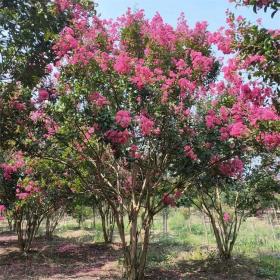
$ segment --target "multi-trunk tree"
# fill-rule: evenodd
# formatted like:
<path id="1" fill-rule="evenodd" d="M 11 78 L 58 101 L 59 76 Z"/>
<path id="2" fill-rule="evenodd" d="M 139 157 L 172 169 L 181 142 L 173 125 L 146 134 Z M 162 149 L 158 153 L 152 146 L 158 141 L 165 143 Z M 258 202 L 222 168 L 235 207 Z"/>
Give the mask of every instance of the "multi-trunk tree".
<path id="1" fill-rule="evenodd" d="M 261 83 L 247 81 L 240 73 L 248 68 L 253 62 L 246 64 L 234 57 L 222 63 L 212 54 L 211 47 L 215 45 L 226 53 L 232 53 L 231 40 L 225 40 L 221 33 L 209 33 L 205 23 L 199 23 L 193 28 L 189 27 L 182 16 L 176 28 L 164 23 L 159 14 L 150 20 L 145 19 L 143 11 L 132 13 L 129 9 L 126 14 L 115 21 L 90 16 L 88 11 L 74 5 L 72 23 L 62 31 L 54 47 L 59 60 L 53 70 L 57 77 L 50 82 L 55 90 L 42 89 L 37 104 L 37 111 L 33 113 L 33 120 L 35 124 L 45 123 L 48 118 L 49 130 L 44 135 L 45 139 L 42 149 L 47 147 L 44 157 L 62 163 L 71 173 L 76 175 L 85 190 L 92 192 L 95 196 L 106 200 L 114 214 L 124 253 L 124 262 L 127 279 L 143 279 L 152 222 L 155 215 L 168 204 L 174 204 L 188 186 L 194 183 L 196 178 L 205 174 L 215 166 L 222 166 L 226 175 L 242 169 L 244 165 L 242 155 L 256 145 L 275 148 L 279 145 L 279 133 L 273 126 L 266 130 L 261 126 L 262 122 L 277 122 L 279 118 L 275 109 L 268 101 L 273 95 L 272 90 Z M 129 239 L 125 231 L 125 219 L 127 215 L 129 223 Z M 220 66 L 222 70 L 219 81 L 215 81 Z"/>

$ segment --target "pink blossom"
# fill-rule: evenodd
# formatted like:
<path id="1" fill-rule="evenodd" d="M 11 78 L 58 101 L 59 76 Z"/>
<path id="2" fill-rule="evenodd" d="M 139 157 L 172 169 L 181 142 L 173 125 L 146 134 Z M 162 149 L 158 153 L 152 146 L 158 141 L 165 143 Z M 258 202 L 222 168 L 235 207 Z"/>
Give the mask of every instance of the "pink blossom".
<path id="1" fill-rule="evenodd" d="M 254 125 L 259 121 L 274 121 L 279 119 L 279 118 L 277 114 L 273 109 L 264 107 L 260 107 L 254 109 L 251 116 L 250 117 L 252 125 Z"/>
<path id="2" fill-rule="evenodd" d="M 152 81 L 153 77 L 153 72 L 147 67 L 140 64 L 137 64 L 135 68 L 135 74 L 131 79 L 131 81 L 135 84 L 136 84 L 139 89 L 144 88 L 142 87 L 148 84 Z"/>
<path id="3" fill-rule="evenodd" d="M 209 129 L 214 128 L 216 125 L 220 125 L 221 123 L 220 119 L 216 116 L 216 114 L 213 110 L 209 110 L 208 113 L 205 118 L 207 128 Z"/>
<path id="4" fill-rule="evenodd" d="M 31 193 L 25 192 L 20 192 L 15 195 L 19 198 L 17 199 L 23 200 L 27 198 L 30 194 Z"/>
<path id="5" fill-rule="evenodd" d="M 16 110 L 20 111 L 24 111 L 26 109 L 26 105 L 25 104 L 21 102 L 16 101 L 12 103 L 12 105 Z"/>
<path id="6" fill-rule="evenodd" d="M 149 136 L 152 132 L 154 125 L 154 121 L 148 118 L 142 114 L 139 118 L 140 123 L 140 127 L 142 135 L 145 136 Z"/>
<path id="7" fill-rule="evenodd" d="M 131 60 L 127 54 L 128 53 L 122 52 L 117 57 L 114 66 L 114 70 L 120 74 L 125 74 L 129 73 L 130 69 L 130 66 Z"/>
<path id="8" fill-rule="evenodd" d="M 153 134 L 156 135 L 160 135 L 161 131 L 162 130 L 158 127 L 154 129 L 153 130 Z"/>
<path id="9" fill-rule="evenodd" d="M 269 149 L 274 149 L 280 146 L 280 133 L 276 132 L 268 133 L 264 133 L 263 131 L 257 138 L 257 140 L 259 140 L 263 142 L 265 146 Z"/>
<path id="10" fill-rule="evenodd" d="M 174 194 L 174 198 L 177 199 L 178 199 L 182 196 L 182 192 L 180 190 L 176 190 Z"/>
<path id="11" fill-rule="evenodd" d="M 185 145 L 184 148 L 185 155 L 192 160 L 195 161 L 198 159 L 197 155 L 196 155 L 191 146 L 187 145 Z"/>
<path id="12" fill-rule="evenodd" d="M 115 130 L 111 130 L 107 131 L 105 135 L 108 139 L 114 143 L 122 144 L 126 144 L 128 141 L 130 137 L 130 134 L 126 128 L 124 131 Z"/>
<path id="13" fill-rule="evenodd" d="M 244 169 L 244 165 L 242 160 L 237 157 L 236 158 L 229 160 L 225 162 L 221 163 L 219 169 L 221 173 L 225 176 L 232 177 L 237 177 L 241 175 Z"/>
<path id="14" fill-rule="evenodd" d="M 55 135 L 58 132 L 59 128 L 58 124 L 53 120 L 49 117 L 47 117 L 43 120 L 44 122 L 44 126 L 47 131 L 47 133 L 43 135 L 44 137 L 48 139 Z"/>
<path id="15" fill-rule="evenodd" d="M 164 23 L 162 17 L 161 17 L 158 12 L 152 19 L 149 25 L 145 25 L 143 28 L 143 32 L 147 33 L 156 43 L 170 49 L 174 46 L 174 43 L 176 39 L 176 35 L 171 25 L 167 24 Z"/>
<path id="16" fill-rule="evenodd" d="M 42 88 L 38 90 L 38 101 L 41 102 L 47 100 L 48 100 L 49 96 L 49 93 L 46 89 Z"/>
<path id="17" fill-rule="evenodd" d="M 129 111 L 121 110 L 119 111 L 118 111 L 115 117 L 116 123 L 121 126 L 121 127 L 126 128 L 130 125 L 131 121 L 131 116 Z"/>
<path id="18" fill-rule="evenodd" d="M 45 116 L 45 115 L 42 111 L 38 110 L 36 111 L 32 111 L 30 114 L 30 119 L 35 123 L 40 120 L 42 120 Z"/>
<path id="19" fill-rule="evenodd" d="M 109 104 L 109 102 L 106 97 L 102 96 L 100 93 L 96 92 L 89 95 L 89 100 L 93 103 L 98 107 L 104 107 L 104 106 Z"/>
<path id="20" fill-rule="evenodd" d="M 206 72 L 210 71 L 213 66 L 213 59 L 205 56 L 200 52 L 199 52 L 192 50 L 190 53 L 191 61 L 192 59 L 193 68 L 196 70 L 203 71 L 201 72 Z"/>
<path id="21" fill-rule="evenodd" d="M 66 54 L 71 50 L 76 49 L 78 46 L 78 42 L 76 38 L 74 38 L 74 31 L 73 29 L 69 27 L 65 27 L 61 33 L 60 39 L 59 40 L 54 47 L 54 48 L 56 52 L 59 57 L 62 57 Z"/>
<path id="22" fill-rule="evenodd" d="M 94 127 L 90 127 L 85 134 L 85 138 L 86 142 L 90 139 L 95 130 L 95 128 Z"/>
<path id="23" fill-rule="evenodd" d="M 176 204 L 174 198 L 169 194 L 165 193 L 163 196 L 163 199 L 162 200 L 165 205 L 169 205 L 173 207 L 177 205 Z"/>
<path id="24" fill-rule="evenodd" d="M 57 5 L 59 10 L 62 12 L 70 7 L 71 1 L 69 0 L 55 0 L 56 4 Z"/>
<path id="25" fill-rule="evenodd" d="M 194 82 L 192 82 L 185 78 L 181 78 L 180 80 L 179 78 L 178 84 L 181 90 L 183 91 L 187 91 L 191 93 L 193 93 L 196 87 Z"/>
<path id="26" fill-rule="evenodd" d="M 231 220 L 231 217 L 229 213 L 225 212 L 223 216 L 223 220 L 227 223 Z"/>
<path id="27" fill-rule="evenodd" d="M 132 146 L 131 144 L 130 151 L 130 156 L 133 158 L 137 159 L 141 158 L 141 153 L 138 152 L 139 148 L 138 146 L 133 144 Z"/>
<path id="28" fill-rule="evenodd" d="M 227 107 L 223 106 L 221 106 L 220 111 L 220 119 L 225 122 L 228 120 L 229 115 L 229 111 Z"/>
<path id="29" fill-rule="evenodd" d="M 3 174 L 5 180 L 11 180 L 13 174 L 16 173 L 17 169 L 16 167 L 10 164 L 3 163 L 3 164 L 0 165 L 0 166 L 2 169 L 4 173 Z"/>
<path id="30" fill-rule="evenodd" d="M 230 125 L 229 128 L 230 129 L 229 132 L 230 136 L 232 136 L 238 138 L 244 137 L 248 135 L 249 131 L 248 127 L 241 122 L 237 122 L 235 123 Z"/>

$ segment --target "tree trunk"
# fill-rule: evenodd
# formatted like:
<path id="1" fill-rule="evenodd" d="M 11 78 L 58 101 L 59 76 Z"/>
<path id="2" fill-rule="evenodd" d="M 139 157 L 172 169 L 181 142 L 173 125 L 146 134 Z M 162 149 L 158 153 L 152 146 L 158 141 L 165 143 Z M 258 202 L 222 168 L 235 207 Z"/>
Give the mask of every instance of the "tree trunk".
<path id="1" fill-rule="evenodd" d="M 163 233 L 166 234 L 168 233 L 168 209 L 166 208 L 164 208 L 162 212 L 163 216 Z"/>
<path id="2" fill-rule="evenodd" d="M 46 218 L 45 233 L 46 239 L 51 240 L 52 238 L 52 234 L 50 228 L 50 217 L 49 214 Z"/>
<path id="3" fill-rule="evenodd" d="M 106 243 L 112 243 L 115 224 L 115 220 L 114 215 L 110 206 L 105 204 L 100 203 L 98 207 L 99 212 L 101 219 L 102 228 L 104 241 Z"/>
<path id="4" fill-rule="evenodd" d="M 92 207 L 93 215 L 93 229 L 96 229 L 96 213 L 95 206 Z"/>
<path id="5" fill-rule="evenodd" d="M 150 232 L 152 222 L 152 218 L 148 218 L 142 223 L 142 227 L 143 239 L 141 246 L 139 246 L 139 232 L 138 227 L 139 213 L 136 212 L 131 215 L 130 220 L 130 242 L 128 247 L 125 240 L 125 235 L 123 217 L 117 217 L 117 223 L 122 243 L 125 265 L 125 278 L 128 280 L 144 280 L 144 275 L 149 242 Z"/>
<path id="6" fill-rule="evenodd" d="M 106 221 L 105 215 L 102 213 L 102 215 L 100 211 L 100 214 L 101 220 L 103 235 L 104 241 L 105 243 L 109 243 L 109 239 L 107 234 Z"/>

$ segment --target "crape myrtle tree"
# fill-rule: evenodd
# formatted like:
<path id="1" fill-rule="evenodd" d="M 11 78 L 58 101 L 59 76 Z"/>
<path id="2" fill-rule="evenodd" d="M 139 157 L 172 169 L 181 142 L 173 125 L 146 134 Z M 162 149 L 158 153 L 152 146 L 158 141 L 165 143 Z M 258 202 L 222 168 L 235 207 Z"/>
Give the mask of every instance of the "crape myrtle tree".
<path id="1" fill-rule="evenodd" d="M 36 162 L 34 173 L 36 174 L 37 181 L 39 182 L 41 191 L 44 198 L 44 207 L 46 211 L 44 216 L 45 224 L 45 237 L 52 241 L 54 232 L 60 221 L 64 216 L 67 210 L 73 202 L 76 196 L 76 194 L 74 178 L 69 175 L 65 170 L 64 165 L 53 161 L 37 158 L 35 158 Z"/>
<path id="2" fill-rule="evenodd" d="M 41 87 L 42 79 L 50 70 L 44 67 L 49 63 L 54 61 L 55 55 L 51 47 L 53 41 L 58 33 L 69 20 L 69 10 L 71 7 L 65 4 L 47 0 L 37 1 L 30 0 L 20 1 L 15 0 L 9 1 L 4 0 L 0 2 L 0 49 L 1 51 L 0 60 L 0 148 L 1 179 L 0 190 L 1 194 L 5 193 L 11 195 L 11 199 L 9 205 L 1 204 L 7 202 L 7 196 L 0 198 L 1 208 L 0 214 L 6 213 L 11 218 L 10 209 L 15 199 L 14 192 L 17 187 L 17 159 L 14 155 L 20 155 L 24 158 L 29 155 L 34 155 L 40 146 L 33 145 L 32 133 L 29 129 L 31 113 L 34 108 L 34 104 L 31 97 L 37 94 L 39 99 L 41 94 L 37 90 Z M 14 183 L 9 179 L 5 178 L 5 167 L 11 168 L 9 172 L 15 173 Z M 84 5 L 90 5 L 89 1 L 82 1 Z M 45 125 L 50 127 L 49 121 L 46 120 Z M 31 123 L 32 130 L 34 129 L 32 121 Z M 8 207 L 8 212 L 3 210 Z"/>
<path id="3" fill-rule="evenodd" d="M 252 162 L 250 165 L 244 166 L 244 170 L 240 170 L 236 173 L 232 173 L 230 177 L 224 175 L 224 169 L 228 168 L 223 164 L 218 167 L 213 168 L 209 173 L 197 179 L 194 185 L 190 188 L 186 194 L 188 198 L 192 201 L 193 205 L 209 218 L 216 241 L 218 251 L 221 258 L 225 260 L 230 259 L 238 234 L 241 224 L 247 217 L 255 215 L 259 211 L 269 206 L 275 200 L 275 196 L 279 191 L 279 182 L 276 177 L 278 167 L 273 169 L 269 166 L 260 165 L 253 167 Z"/>
<path id="4" fill-rule="evenodd" d="M 258 46 L 258 42 L 247 36 L 249 26 L 241 16 L 236 21 L 233 15 L 229 14 L 228 22 L 229 29 L 222 28 L 219 32 L 212 33 L 211 39 L 225 56 L 230 55 L 227 66 L 222 67 L 221 75 L 223 79 L 212 88 L 214 92 L 209 103 L 203 102 L 202 106 L 196 106 L 200 116 L 205 120 L 202 132 L 193 145 L 194 151 L 199 151 L 206 144 L 210 151 L 198 154 L 202 160 L 197 168 L 205 169 L 204 164 L 210 161 L 212 165 L 201 176 L 197 177 L 196 182 L 189 191 L 196 196 L 195 202 L 196 206 L 209 216 L 212 225 L 220 255 L 224 258 L 229 258 L 235 242 L 241 221 L 246 215 L 254 213 L 258 209 L 267 206 L 269 201 L 273 201 L 274 195 L 280 190 L 275 177 L 278 173 L 277 158 L 279 154 L 279 108 L 276 75 L 272 75 L 277 65 L 277 56 L 272 46 L 265 55 L 270 55 L 274 52 L 274 64 L 262 54 L 249 52 L 244 55 L 247 48 Z M 188 169 L 188 164 L 179 160 L 178 164 L 183 175 Z M 231 157 L 222 162 L 216 161 L 231 152 Z M 259 162 L 259 167 L 253 168 L 255 162 Z M 243 34 L 246 41 L 241 46 Z M 218 94 L 222 89 L 226 94 Z"/>
<path id="5" fill-rule="evenodd" d="M 2 209 L 8 211 L 14 222 L 18 238 L 18 242 L 20 250 L 25 253 L 29 251 L 33 239 L 44 216 L 45 210 L 41 192 L 37 181 L 32 176 L 32 164 L 30 160 L 24 156 L 22 152 L 15 152 L 5 156 L 6 158 L 5 163 L 0 164 L 0 178 L 1 182 L 0 195 L 0 202 Z"/>
<path id="6" fill-rule="evenodd" d="M 21 152 L 14 152 L 7 157 L 4 163 L 0 164 L 0 203 L 2 206 L 2 210 L 8 211 L 10 218 L 15 222 L 15 229 L 17 233 L 19 246 L 22 252 L 27 253 L 31 248 L 32 242 L 43 220 L 46 219 L 48 227 L 46 228 L 47 238 L 52 238 L 52 234 L 59 220 L 66 209 L 66 206 L 71 203 L 73 196 L 71 181 L 64 173 L 64 166 L 55 163 L 28 157 Z"/>
<path id="7" fill-rule="evenodd" d="M 185 176 L 190 172 L 190 158 L 200 159 L 197 163 L 196 170 L 204 171 L 196 179 L 189 192 L 196 195 L 197 206 L 208 214 L 212 224 L 220 253 L 222 257 L 229 258 L 238 232 L 238 225 L 242 219 L 240 212 L 245 205 L 237 201 L 222 201 L 222 194 L 234 196 L 238 193 L 238 198 L 242 202 L 240 191 L 244 187 L 248 193 L 248 187 L 254 193 L 258 192 L 258 199 L 247 204 L 245 214 L 252 212 L 258 207 L 262 207 L 267 204 L 259 202 L 273 198 L 278 186 L 272 176 L 277 174 L 277 169 L 264 169 L 261 177 L 259 170 L 255 170 L 248 174 L 248 169 L 257 159 L 261 161 L 260 166 L 274 166 L 273 161 L 269 162 L 266 158 L 278 159 L 279 153 L 279 112 L 277 71 L 279 55 L 274 47 L 280 42 L 276 31 L 261 30 L 274 42 L 267 48 L 263 47 L 263 37 L 256 39 L 248 35 L 253 29 L 241 16 L 235 20 L 234 14 L 229 14 L 227 21 L 229 26 L 211 34 L 208 39 L 224 54 L 224 60 L 228 62 L 221 68 L 220 81 L 210 85 L 211 95 L 208 102 L 204 100 L 196 105 L 197 118 L 193 120 L 192 127 L 199 131 L 195 136 L 192 147 L 185 148 L 185 152 L 189 155 L 188 159 L 178 158 L 175 173 Z M 224 212 L 222 202 L 236 210 L 235 218 L 231 219 L 226 214 L 226 219 L 232 223 L 228 224 L 223 220 Z M 252 52 L 260 45 L 260 50 L 264 49 L 264 53 Z M 269 185 L 266 189 L 262 189 L 258 186 Z M 229 157 L 221 163 L 219 159 Z M 170 204 L 174 203 L 174 199 L 169 199 Z M 221 207 L 217 207 L 221 201 Z M 214 220 L 215 216 L 220 220 Z"/>
<path id="8" fill-rule="evenodd" d="M 88 18 L 87 12 L 79 9 L 74 10 L 74 18 L 72 26 L 65 28 L 55 46 L 60 62 L 56 65 L 60 75 L 57 85 L 57 98 L 54 104 L 45 99 L 39 110 L 37 119 L 39 123 L 41 114 L 49 114 L 57 124 L 57 129 L 46 144 L 54 148 L 48 156 L 61 161 L 80 177 L 84 185 L 98 196 L 105 199 L 113 211 L 123 247 L 127 279 L 143 279 L 151 226 L 154 215 L 164 207 L 161 191 L 161 185 L 168 180 L 168 169 L 180 155 L 185 157 L 184 146 L 191 142 L 192 129 L 188 125 L 188 120 L 192 114 L 191 109 L 196 100 L 204 96 L 208 85 L 217 73 L 218 64 L 210 52 L 205 23 L 198 23 L 194 29 L 189 29 L 182 17 L 176 29 L 164 23 L 160 16 L 156 15 L 151 21 L 145 19 L 142 10 L 134 14 L 130 11 L 115 22 L 103 20 L 96 17 Z M 125 215 L 128 215 L 130 232 L 128 241 L 125 232 Z M 168 192 L 172 193 L 180 187 L 170 186 Z M 63 148 L 69 156 L 59 157 Z M 81 172 L 81 165 L 88 170 Z M 143 243 L 140 247 L 140 237 Z"/>
<path id="9" fill-rule="evenodd" d="M 62 163 L 72 172 L 78 176 L 83 186 L 95 195 L 107 201 L 113 212 L 119 232 L 124 254 L 124 262 L 127 279 L 143 279 L 151 226 L 154 215 L 167 205 L 173 204 L 194 180 L 214 165 L 225 163 L 238 170 L 243 167 L 242 154 L 246 151 L 250 152 L 250 145 L 269 145 L 266 132 L 261 131 L 258 121 L 265 120 L 278 120 L 278 116 L 273 106 L 264 102 L 272 93 L 271 89 L 257 83 L 244 82 L 239 72 L 249 66 L 233 58 L 225 62 L 222 68 L 224 81 L 214 82 L 219 68 L 219 63 L 211 51 L 211 46 L 215 44 L 226 53 L 232 52 L 230 46 L 221 34 L 207 32 L 206 22 L 198 23 L 193 29 L 188 26 L 183 16 L 179 20 L 176 29 L 165 23 L 158 13 L 152 20 L 145 19 L 143 11 L 132 13 L 129 9 L 126 14 L 115 21 L 91 17 L 87 11 L 78 6 L 73 6 L 73 17 L 72 24 L 63 30 L 54 47 L 59 60 L 54 71 L 59 73 L 54 83 L 55 89 L 55 99 L 51 100 L 46 93 L 34 113 L 33 121 L 38 124 L 47 117 L 52 119 L 54 129 L 43 143 L 49 152 L 45 156 Z M 124 219 L 127 214 L 129 222 L 129 239 L 125 233 L 125 224 Z M 273 131 L 273 137 L 279 137 L 278 132 Z M 209 109 L 209 103 L 214 109 Z"/>

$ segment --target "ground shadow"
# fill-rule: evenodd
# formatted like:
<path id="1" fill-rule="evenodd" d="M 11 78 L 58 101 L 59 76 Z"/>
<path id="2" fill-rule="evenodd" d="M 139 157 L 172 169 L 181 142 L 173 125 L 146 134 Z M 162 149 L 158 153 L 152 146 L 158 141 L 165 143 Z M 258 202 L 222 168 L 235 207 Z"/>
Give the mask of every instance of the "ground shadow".
<path id="1" fill-rule="evenodd" d="M 51 241 L 41 238 L 35 238 L 31 252 L 25 257 L 15 246 L 16 240 L 14 235 L 9 234 L 9 236 L 4 235 L 0 235 L 0 243 L 1 247 L 0 260 L 0 279 L 6 280 L 13 279 L 41 279 L 39 278 L 49 279 L 118 279 L 121 272 L 118 264 L 118 260 L 121 256 L 121 252 L 119 244 L 110 245 L 100 244 L 80 243 L 71 238 L 60 238 L 56 237 Z"/>
<path id="2" fill-rule="evenodd" d="M 55 236 L 53 240 L 49 241 L 41 237 L 34 240 L 32 250 L 27 256 L 23 256 L 16 247 L 17 243 L 15 234 L 0 234 L 0 279 L 6 280 L 45 279 L 77 279 L 81 280 L 96 279 L 110 279 L 121 280 L 122 268 L 120 261 L 122 258 L 121 244 L 117 243 L 110 245 L 99 243 L 78 242 L 76 238 L 64 238 Z M 148 258 L 148 262 L 145 279 L 150 280 L 182 280 L 186 279 L 197 280 L 244 280 L 275 279 L 257 276 L 258 263 L 255 261 L 242 256 L 226 262 L 222 262 L 217 258 L 215 254 L 210 254 L 211 248 L 201 246 L 200 248 L 193 247 L 189 244 L 177 243 L 168 238 L 160 240 L 154 239 L 150 245 Z M 200 252 L 207 252 L 207 257 L 204 255 L 197 255 L 198 250 Z M 189 258 L 195 253 L 196 258 Z"/>
<path id="3" fill-rule="evenodd" d="M 178 261 L 164 269 L 160 267 L 156 268 L 150 268 L 147 274 L 147 279 L 152 280 L 185 280 L 189 279 L 196 280 L 257 280 L 261 279 L 264 280 L 269 278 L 262 278 L 257 275 L 257 270 L 258 264 L 252 260 L 244 257 L 240 257 L 229 261 L 222 261 L 217 258 L 211 258 L 203 260 L 182 260 Z"/>

